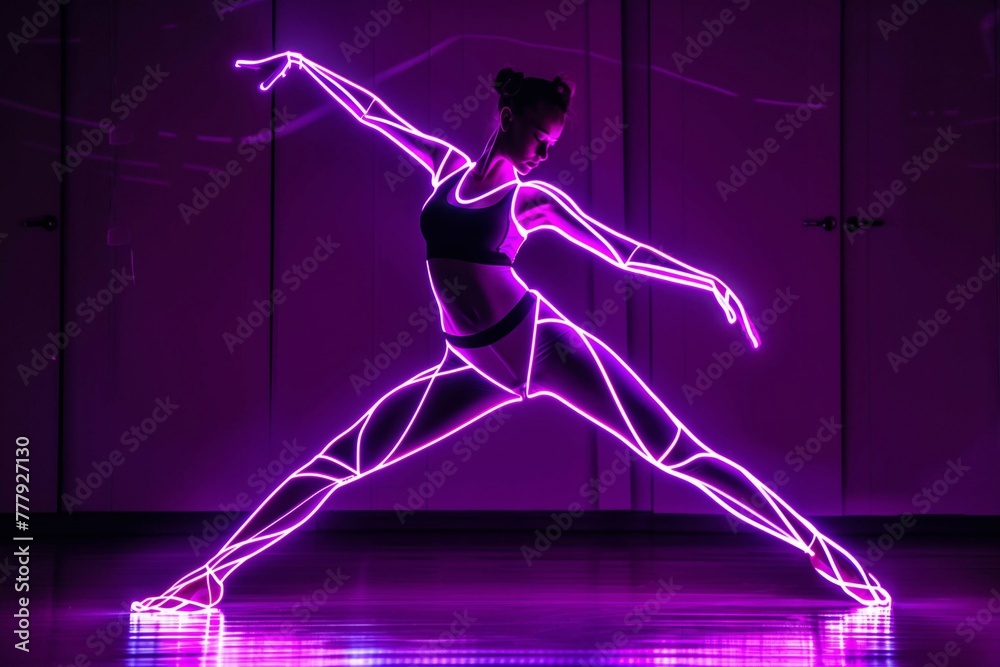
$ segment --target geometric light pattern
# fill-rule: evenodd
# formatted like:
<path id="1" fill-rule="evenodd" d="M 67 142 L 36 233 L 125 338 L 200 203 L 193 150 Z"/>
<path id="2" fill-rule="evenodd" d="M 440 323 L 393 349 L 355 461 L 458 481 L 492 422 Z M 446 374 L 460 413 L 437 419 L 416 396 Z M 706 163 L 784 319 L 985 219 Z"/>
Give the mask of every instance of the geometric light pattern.
<path id="1" fill-rule="evenodd" d="M 695 486 L 732 515 L 806 553 L 819 574 L 864 606 L 885 607 L 892 601 L 887 591 L 842 547 L 824 535 L 745 468 L 712 450 L 684 426 L 617 353 L 596 337 L 569 320 L 538 291 L 527 287 L 511 268 L 511 276 L 534 295 L 531 343 L 525 358 L 527 371 L 523 385 L 513 386 L 482 371 L 472 360 L 476 354 L 447 342 L 443 359 L 384 394 L 351 426 L 331 440 L 322 451 L 280 483 L 206 564 L 183 576 L 162 595 L 131 603 L 133 611 L 188 612 L 210 610 L 223 598 L 223 583 L 238 567 L 306 522 L 337 489 L 404 459 L 457 432 L 500 407 L 542 395 L 549 395 L 611 434 L 659 470 Z M 532 189 L 532 196 L 543 196 L 553 212 L 541 222 L 524 226 L 510 210 L 522 237 L 546 228 L 624 270 L 713 293 L 731 324 L 738 321 L 755 349 L 761 342 L 740 300 L 722 281 L 603 225 L 584 213 L 568 195 L 545 182 L 514 180 L 506 185 Z M 473 164 L 460 150 L 411 126 L 372 93 L 297 53 L 286 52 L 259 61 L 237 60 L 236 67 L 256 67 L 283 58 L 286 62 L 259 86 L 265 92 L 294 64 L 307 72 L 336 100 L 364 124 L 379 130 L 429 170 L 435 190 L 446 177 Z M 551 353 L 553 344 L 574 340 L 573 359 Z M 752 497 L 765 500 L 759 508 L 743 499 Z"/>

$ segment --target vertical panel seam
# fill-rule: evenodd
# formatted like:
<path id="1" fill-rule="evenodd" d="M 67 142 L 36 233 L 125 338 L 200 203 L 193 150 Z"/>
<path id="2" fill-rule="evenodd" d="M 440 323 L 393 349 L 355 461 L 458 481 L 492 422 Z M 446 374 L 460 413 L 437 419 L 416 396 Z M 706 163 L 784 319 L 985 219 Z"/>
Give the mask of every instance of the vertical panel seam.
<path id="1" fill-rule="evenodd" d="M 841 440 L 841 470 L 840 474 L 841 508 L 841 515 L 846 514 L 847 474 L 848 469 L 847 452 L 847 444 L 850 427 L 847 423 L 847 369 L 846 359 L 847 347 L 845 278 L 846 266 L 844 247 L 844 234 L 838 233 L 838 245 L 839 287 L 838 291 L 839 305 L 840 355 L 839 364 L 842 433 Z M 846 193 L 845 146 L 846 126 L 845 119 L 847 111 L 845 100 L 846 66 L 845 52 L 847 24 L 846 1 L 840 3 L 839 55 L 838 59 L 840 98 L 839 130 L 838 134 L 839 176 L 838 196 L 840 207 L 839 217 L 843 226 L 847 208 Z"/>
<path id="2" fill-rule="evenodd" d="M 276 92 L 277 86 L 272 86 L 271 93 L 269 116 L 269 122 L 271 133 L 269 186 L 269 294 L 274 294 L 275 241 L 275 226 L 276 208 L 275 204 L 276 186 L 276 151 L 278 140 L 276 133 Z M 273 437 L 274 375 L 274 349 L 275 345 L 274 328 L 276 316 L 268 317 L 269 334 L 268 349 L 268 383 L 267 396 L 268 408 L 267 431 L 267 446 L 269 452 L 272 445 Z M 277 45 L 276 39 L 277 6 L 278 0 L 272 0 L 271 24 L 271 49 L 272 53 L 276 52 Z"/>
<path id="3" fill-rule="evenodd" d="M 65 420 L 64 416 L 65 404 L 64 386 L 65 378 L 65 355 L 60 353 L 58 359 L 56 434 L 56 514 L 65 514 L 60 501 L 62 496 L 65 446 Z M 67 194 L 67 179 L 63 178 L 59 183 L 59 251 L 58 307 L 59 331 L 66 331 L 65 309 L 67 210 L 66 200 Z M 66 98 L 67 34 L 68 12 L 72 11 L 72 6 L 64 6 L 60 14 L 59 85 L 59 138 L 60 154 L 66 143 Z"/>

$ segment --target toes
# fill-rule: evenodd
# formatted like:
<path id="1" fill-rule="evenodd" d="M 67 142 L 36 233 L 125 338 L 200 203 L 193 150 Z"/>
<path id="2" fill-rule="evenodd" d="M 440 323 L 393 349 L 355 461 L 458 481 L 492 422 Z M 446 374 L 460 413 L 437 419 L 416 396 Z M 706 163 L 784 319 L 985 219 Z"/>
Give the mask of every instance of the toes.
<path id="1" fill-rule="evenodd" d="M 140 601 L 133 601 L 130 606 L 130 609 L 135 612 L 142 612 L 151 610 L 154 606 L 157 600 L 161 599 L 163 598 L 152 597 L 148 597 Z"/>
<path id="2" fill-rule="evenodd" d="M 204 611 L 210 611 L 215 603 L 205 604 L 183 598 L 166 595 L 159 597 L 146 599 L 141 602 L 133 602 L 130 609 L 135 612 L 183 613 L 190 613 Z"/>
<path id="3" fill-rule="evenodd" d="M 844 549 L 830 540 L 819 535 L 820 549 L 814 549 L 810 559 L 814 567 L 825 579 L 838 586 L 847 594 L 862 604 L 871 607 L 882 607 L 890 605 L 891 597 L 874 576 L 864 570 L 860 564 Z"/>

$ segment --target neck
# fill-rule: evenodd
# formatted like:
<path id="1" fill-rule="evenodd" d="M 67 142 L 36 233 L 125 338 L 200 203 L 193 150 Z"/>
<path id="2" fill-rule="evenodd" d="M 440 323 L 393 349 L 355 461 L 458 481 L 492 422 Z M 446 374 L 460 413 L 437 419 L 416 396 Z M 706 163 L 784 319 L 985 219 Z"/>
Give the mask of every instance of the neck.
<path id="1" fill-rule="evenodd" d="M 486 189 L 509 182 L 517 178 L 517 174 L 511 162 L 504 156 L 500 154 L 496 146 L 499 129 L 496 129 L 491 137 L 469 176 L 470 180 Z"/>

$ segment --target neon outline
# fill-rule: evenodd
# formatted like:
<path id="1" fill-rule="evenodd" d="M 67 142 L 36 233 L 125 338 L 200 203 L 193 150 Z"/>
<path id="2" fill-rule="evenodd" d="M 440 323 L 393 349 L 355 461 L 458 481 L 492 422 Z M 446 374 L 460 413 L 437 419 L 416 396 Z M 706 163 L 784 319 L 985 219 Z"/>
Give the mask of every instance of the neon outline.
<path id="1" fill-rule="evenodd" d="M 884 607 L 892 603 L 889 594 L 845 549 L 825 536 L 743 467 L 713 451 L 684 426 L 618 354 L 602 341 L 575 324 L 536 290 L 528 287 L 511 268 L 510 275 L 536 297 L 527 372 L 523 395 L 505 386 L 478 368 L 457 348 L 446 340 L 444 356 L 439 363 L 414 375 L 379 398 L 358 420 L 331 440 L 318 454 L 280 483 L 206 564 L 185 575 L 162 595 L 131 603 L 132 610 L 186 613 L 213 609 L 223 598 L 223 582 L 236 568 L 310 519 L 335 490 L 412 455 L 457 432 L 500 407 L 539 396 L 549 395 L 610 433 L 658 469 L 693 484 L 729 513 L 810 555 L 817 572 L 864 606 Z M 454 192 L 457 202 L 472 204 L 514 183 L 517 190 L 509 215 L 523 237 L 546 228 L 620 268 L 681 285 L 712 292 L 723 307 L 731 324 L 739 319 L 755 348 L 761 344 L 741 302 L 721 280 L 611 229 L 585 214 L 569 196 L 545 182 L 514 179 L 473 199 L 462 199 L 459 191 L 473 164 L 463 152 L 413 128 L 370 92 L 295 53 L 287 52 L 259 61 L 237 61 L 236 66 L 253 67 L 284 56 L 287 62 L 259 86 L 265 92 L 295 64 L 308 72 L 331 95 L 363 123 L 385 134 L 428 169 L 436 193 L 445 165 L 454 152 L 465 161 L 448 174 L 467 168 Z M 628 429 L 627 435 L 576 406 L 554 391 L 531 389 L 539 325 L 549 323 L 569 327 L 582 339 Z M 471 371 L 499 389 L 496 403 L 427 442 L 415 442 L 408 450 L 400 451 L 436 380 Z M 677 433 L 659 456 L 655 443 L 645 443 L 632 422 L 595 347 L 610 355 L 673 424 Z M 388 452 L 370 469 L 363 469 L 362 438 L 375 411 L 398 393 L 422 381 L 427 381 L 416 407 Z M 718 465 L 721 472 L 737 471 L 748 485 L 768 501 L 771 519 L 724 490 L 682 469 L 701 463 Z M 292 480 L 319 479 L 329 484 L 309 494 L 247 539 L 233 541 Z M 546 194 L 545 204 L 559 204 L 557 219 L 524 227 L 516 214 L 517 195 L 525 185 Z M 421 159 L 406 143 L 374 123 L 383 123 L 436 144 Z M 354 437 L 354 462 L 344 461 L 327 453 L 344 439 Z M 699 451 L 676 462 L 666 462 L 684 435 Z M 179 595 L 187 586 L 204 581 L 208 603 L 198 602 Z M 644 250 L 688 271 L 632 260 L 638 250 Z M 364 108 L 340 82 L 358 89 L 374 99 Z M 312 506 L 306 516 L 279 530 L 271 530 L 308 505 Z M 368 116 L 376 103 L 399 122 Z M 633 249 L 623 256 L 603 232 Z M 329 80 L 348 97 L 354 109 L 323 83 Z M 451 357 L 458 357 L 465 365 L 442 370 Z M 266 543 L 249 553 L 226 559 L 260 542 Z M 543 303 L 557 317 L 539 317 Z M 854 568 L 855 573 L 842 569 L 842 559 Z M 440 161 L 435 160 L 442 147 L 448 147 Z M 802 534 L 812 536 L 807 544 Z"/>

